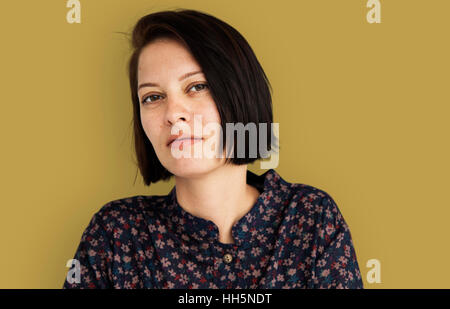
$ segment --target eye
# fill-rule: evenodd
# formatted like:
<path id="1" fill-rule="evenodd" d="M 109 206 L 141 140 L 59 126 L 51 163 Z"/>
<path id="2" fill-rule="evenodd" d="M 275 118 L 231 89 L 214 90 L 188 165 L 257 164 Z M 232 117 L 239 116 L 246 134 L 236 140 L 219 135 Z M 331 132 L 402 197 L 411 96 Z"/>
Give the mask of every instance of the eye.
<path id="1" fill-rule="evenodd" d="M 194 88 L 195 88 L 197 93 L 198 92 L 200 91 L 208 88 L 208 85 L 204 83 L 198 83 L 200 84 L 196 84 L 192 86 L 189 90 L 193 89 Z"/>
<path id="2" fill-rule="evenodd" d="M 153 102 L 157 100 L 158 98 L 162 98 L 162 96 L 153 94 L 148 96 L 147 96 L 143 98 L 141 103 L 144 105 L 149 103 L 146 102 L 152 102 Z M 147 101 L 147 99 L 151 99 L 149 100 Z"/>
<path id="3" fill-rule="evenodd" d="M 158 100 L 164 97 L 163 96 L 154 94 L 153 94 L 142 98 L 141 104 L 143 105 L 147 105 L 148 104 L 153 103 Z M 198 83 L 189 88 L 189 90 L 194 89 L 196 90 L 193 92 L 199 92 L 203 90 L 207 89 L 210 87 L 205 83 Z"/>

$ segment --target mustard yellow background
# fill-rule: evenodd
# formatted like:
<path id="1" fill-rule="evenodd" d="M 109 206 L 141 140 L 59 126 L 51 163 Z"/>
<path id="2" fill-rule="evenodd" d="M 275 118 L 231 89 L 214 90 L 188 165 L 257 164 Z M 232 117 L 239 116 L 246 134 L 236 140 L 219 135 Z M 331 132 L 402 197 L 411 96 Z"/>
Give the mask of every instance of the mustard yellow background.
<path id="1" fill-rule="evenodd" d="M 263 66 L 273 86 L 274 121 L 280 123 L 280 162 L 276 170 L 287 181 L 313 185 L 329 193 L 335 200 L 349 226 L 366 288 L 450 288 L 449 203 L 448 197 L 450 164 L 449 83 L 450 62 L 449 58 L 450 0 L 381 0 L 381 24 L 368 24 L 366 0 L 244 1 L 240 0 L 158 1 L 81 0 L 81 24 L 68 24 L 66 1 L 6 1 L 2 2 L 0 72 L 1 80 L 1 155 L 0 288 L 62 288 L 67 271 L 66 262 L 73 257 L 83 232 L 94 213 L 111 200 L 136 195 L 166 194 L 173 185 L 173 181 L 145 187 L 136 169 L 132 145 L 131 105 L 126 67 L 130 51 L 127 39 L 121 32 L 130 32 L 138 18 L 154 11 L 177 8 L 199 9 L 230 23 L 247 38 Z M 369 284 L 366 278 L 369 258 L 381 261 L 381 283 Z M 262 173 L 258 162 L 249 168 L 258 174 Z"/>

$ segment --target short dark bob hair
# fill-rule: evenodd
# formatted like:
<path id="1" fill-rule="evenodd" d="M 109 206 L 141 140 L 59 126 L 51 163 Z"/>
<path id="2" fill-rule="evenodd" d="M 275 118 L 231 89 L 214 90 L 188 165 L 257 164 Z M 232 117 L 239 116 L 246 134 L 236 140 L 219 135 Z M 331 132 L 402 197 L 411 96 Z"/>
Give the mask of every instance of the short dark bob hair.
<path id="1" fill-rule="evenodd" d="M 138 167 L 147 186 L 160 180 L 169 180 L 173 175 L 160 162 L 151 143 L 143 130 L 140 117 L 140 102 L 137 91 L 137 73 L 139 56 L 143 48 L 157 38 L 169 38 L 178 40 L 187 48 L 201 67 L 209 86 L 210 92 L 220 115 L 224 141 L 226 141 L 225 123 L 241 123 L 245 126 L 249 123 L 256 123 L 257 133 L 257 149 L 259 149 L 260 133 L 259 123 L 266 123 L 267 151 L 271 150 L 271 146 L 276 145 L 277 141 L 271 129 L 273 119 L 271 94 L 272 88 L 268 79 L 253 51 L 245 39 L 238 31 L 228 24 L 206 13 L 194 10 L 180 9 L 161 11 L 147 15 L 139 19 L 132 32 L 131 42 L 133 50 L 128 65 L 128 69 L 133 109 L 134 144 Z M 257 157 L 249 158 L 249 138 L 245 136 L 245 154 L 243 158 L 238 158 L 235 147 L 233 157 L 226 156 L 226 162 L 238 165 L 251 163 L 262 157 L 266 158 L 268 153 L 257 152 Z M 229 145 L 225 142 L 224 148 Z"/>

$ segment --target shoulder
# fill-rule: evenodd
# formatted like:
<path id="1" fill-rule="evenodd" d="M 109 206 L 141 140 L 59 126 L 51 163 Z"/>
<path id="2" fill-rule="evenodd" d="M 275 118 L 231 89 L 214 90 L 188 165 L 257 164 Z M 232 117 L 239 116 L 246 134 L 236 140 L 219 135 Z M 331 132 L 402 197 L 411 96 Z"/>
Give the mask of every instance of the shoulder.
<path id="1" fill-rule="evenodd" d="M 271 194 L 275 193 L 278 195 L 284 195 L 284 197 L 290 197 L 296 199 L 309 200 L 313 201 L 319 200 L 330 197 L 328 193 L 321 189 L 304 183 L 298 183 L 289 181 L 283 177 L 277 172 L 275 170 L 271 169 L 265 176 L 267 183 L 266 187 L 267 187 L 272 191 Z"/>
<path id="2" fill-rule="evenodd" d="M 328 192 L 323 189 L 309 184 L 289 182 L 280 177 L 278 184 L 279 192 L 282 192 L 282 199 L 286 205 L 290 208 L 288 212 L 296 217 L 302 222 L 306 222 L 312 227 L 318 227 L 318 225 L 326 224 L 333 222 L 343 221 L 342 214 L 335 200 Z"/>
<path id="3" fill-rule="evenodd" d="M 141 195 L 136 195 L 134 196 L 126 197 L 118 199 L 112 200 L 106 203 L 99 209 L 97 213 L 102 214 L 109 214 L 114 217 L 120 214 L 136 213 L 144 211 L 151 209 L 154 210 L 162 206 L 166 202 L 167 196 L 165 195 L 153 195 L 149 196 Z"/>
<path id="4" fill-rule="evenodd" d="M 324 249 L 333 244 L 337 247 L 349 248 L 353 248 L 349 227 L 337 204 L 332 196 L 324 190 L 310 185 L 296 183 L 292 185 L 293 197 L 291 203 L 291 212 L 298 229 L 301 234 L 315 243 L 315 245 L 312 245 L 313 250 L 317 249 L 318 253 L 322 253 Z"/>
<path id="5" fill-rule="evenodd" d="M 322 189 L 315 187 L 311 185 L 301 184 L 294 184 L 293 192 L 296 192 L 295 197 L 296 201 L 304 208 L 317 215 L 324 215 L 328 217 L 332 215 L 336 215 L 341 214 L 337 204 L 332 196 L 326 191 Z"/>
<path id="6" fill-rule="evenodd" d="M 349 250 L 353 248 L 349 227 L 333 197 L 326 191 L 320 188 L 301 183 L 290 183 L 288 186 L 291 198 L 286 206 L 290 208 L 285 212 L 290 219 L 286 220 L 290 223 L 288 230 L 291 234 L 293 238 L 300 237 L 303 242 L 302 248 L 312 248 L 311 256 L 315 257 L 318 254 L 322 254 L 327 247 L 332 246 L 341 247 L 346 250 Z M 348 255 L 348 251 L 344 253 Z"/>
<path id="7" fill-rule="evenodd" d="M 140 229 L 141 225 L 145 227 L 144 220 L 150 216 L 156 216 L 160 209 L 162 209 L 166 203 L 167 199 L 167 195 L 153 195 L 149 196 L 141 195 L 131 196 L 112 200 L 102 205 L 99 210 L 95 212 L 91 220 L 91 224 L 96 224 L 101 226 L 105 231 L 117 233 L 117 231 L 130 230 L 134 228 Z"/>

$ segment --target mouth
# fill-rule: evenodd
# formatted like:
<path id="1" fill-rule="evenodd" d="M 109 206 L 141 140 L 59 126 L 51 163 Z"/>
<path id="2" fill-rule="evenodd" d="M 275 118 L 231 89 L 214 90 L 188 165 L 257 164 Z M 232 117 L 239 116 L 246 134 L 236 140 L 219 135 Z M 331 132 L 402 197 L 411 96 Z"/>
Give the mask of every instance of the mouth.
<path id="1" fill-rule="evenodd" d="M 172 145 L 176 146 L 180 146 L 182 144 L 192 144 L 198 141 L 203 140 L 203 138 L 198 138 L 190 137 L 192 138 L 186 137 L 188 138 L 182 138 L 176 139 L 172 141 L 168 144 L 168 147 L 171 147 Z"/>

